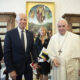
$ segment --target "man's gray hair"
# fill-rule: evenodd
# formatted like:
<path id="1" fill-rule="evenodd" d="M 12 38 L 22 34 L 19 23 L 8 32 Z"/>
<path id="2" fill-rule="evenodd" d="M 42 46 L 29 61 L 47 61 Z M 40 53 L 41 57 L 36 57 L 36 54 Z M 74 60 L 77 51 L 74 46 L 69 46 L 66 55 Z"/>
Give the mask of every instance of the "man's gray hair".
<path id="1" fill-rule="evenodd" d="M 20 14 L 16 14 L 16 20 L 17 22 L 20 18 L 20 15 L 27 15 L 24 13 L 18 13 Z"/>

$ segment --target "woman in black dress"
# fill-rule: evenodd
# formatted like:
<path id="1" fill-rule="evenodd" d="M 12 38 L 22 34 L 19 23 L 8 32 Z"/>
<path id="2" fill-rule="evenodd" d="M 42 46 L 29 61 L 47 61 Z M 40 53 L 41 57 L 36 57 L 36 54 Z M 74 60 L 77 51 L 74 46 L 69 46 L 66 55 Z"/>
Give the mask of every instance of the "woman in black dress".
<path id="1" fill-rule="evenodd" d="M 47 29 L 45 27 L 41 27 L 39 31 L 39 34 L 37 38 L 36 39 L 35 44 L 37 52 L 38 58 L 40 58 L 39 55 L 41 51 L 43 48 L 44 46 L 46 49 L 49 42 L 49 39 L 47 35 Z M 45 62 L 40 62 L 37 64 L 41 67 L 37 69 L 39 70 L 38 71 L 40 75 L 39 76 L 40 80 L 48 80 L 48 74 L 50 71 L 50 63 L 46 61 L 49 59 L 48 55 L 43 59 L 44 61 Z"/>

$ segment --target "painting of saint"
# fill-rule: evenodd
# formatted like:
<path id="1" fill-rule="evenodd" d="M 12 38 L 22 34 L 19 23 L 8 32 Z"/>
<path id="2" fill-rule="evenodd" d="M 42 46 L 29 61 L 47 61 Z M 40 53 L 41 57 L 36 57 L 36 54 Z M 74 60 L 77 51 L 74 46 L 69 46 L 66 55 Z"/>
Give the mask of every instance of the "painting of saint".
<path id="1" fill-rule="evenodd" d="M 36 5 L 32 7 L 29 12 L 28 17 L 29 21 L 28 22 L 28 26 L 29 28 L 28 29 L 33 32 L 34 32 L 35 37 L 37 37 L 39 28 L 42 26 L 45 26 L 47 28 L 48 32 L 48 34 L 50 34 L 51 36 L 52 30 L 52 12 L 51 11 L 47 6 L 43 5 Z"/>

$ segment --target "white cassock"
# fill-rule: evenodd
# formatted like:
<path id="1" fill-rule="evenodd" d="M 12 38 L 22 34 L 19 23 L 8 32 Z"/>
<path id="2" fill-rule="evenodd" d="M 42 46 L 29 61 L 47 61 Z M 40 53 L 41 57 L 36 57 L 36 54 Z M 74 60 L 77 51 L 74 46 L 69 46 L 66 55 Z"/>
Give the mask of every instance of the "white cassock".
<path id="1" fill-rule="evenodd" d="M 64 36 L 63 36 L 58 33 L 51 37 L 47 50 L 49 56 L 52 61 L 53 61 L 54 58 L 58 58 L 56 59 L 60 62 L 60 66 L 59 67 L 55 67 L 53 64 L 53 75 L 52 73 L 53 80 L 80 80 L 78 73 L 79 69 L 80 69 L 79 65 L 80 55 L 80 39 L 78 35 L 72 33 L 67 31 Z M 59 52 L 61 49 L 61 53 Z"/>

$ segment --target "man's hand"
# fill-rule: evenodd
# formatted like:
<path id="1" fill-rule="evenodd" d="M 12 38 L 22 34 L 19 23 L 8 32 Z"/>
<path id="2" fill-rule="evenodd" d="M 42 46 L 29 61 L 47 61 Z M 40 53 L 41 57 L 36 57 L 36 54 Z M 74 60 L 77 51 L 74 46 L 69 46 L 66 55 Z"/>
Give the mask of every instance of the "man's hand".
<path id="1" fill-rule="evenodd" d="M 12 71 L 11 73 L 10 71 L 10 77 L 14 80 L 16 80 L 16 75 L 17 77 L 16 71 Z"/>
<path id="2" fill-rule="evenodd" d="M 33 69 L 36 69 L 38 65 L 35 63 L 34 62 Z"/>
<path id="3" fill-rule="evenodd" d="M 54 58 L 53 62 L 56 67 L 59 67 L 60 65 L 59 61 L 55 58 Z"/>

